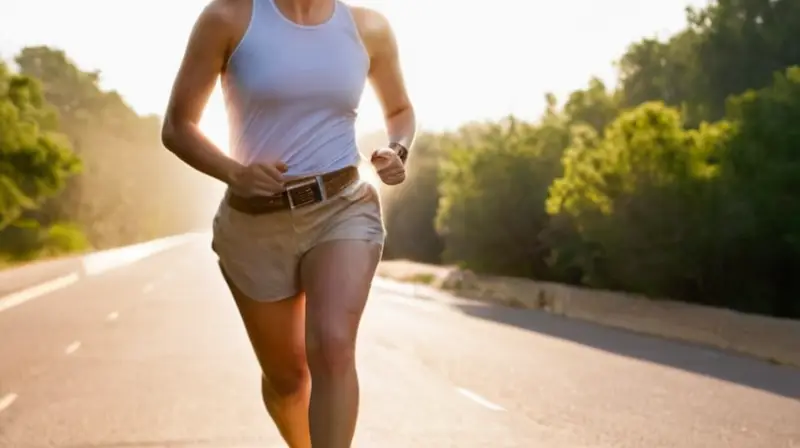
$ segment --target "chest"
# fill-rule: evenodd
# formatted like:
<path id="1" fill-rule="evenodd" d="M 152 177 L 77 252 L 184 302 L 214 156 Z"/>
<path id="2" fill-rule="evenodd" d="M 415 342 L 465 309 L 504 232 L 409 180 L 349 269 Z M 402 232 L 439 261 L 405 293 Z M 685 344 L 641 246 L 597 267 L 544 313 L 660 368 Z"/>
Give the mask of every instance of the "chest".
<path id="1" fill-rule="evenodd" d="M 267 33 L 255 33 L 245 36 L 229 69 L 230 80 L 236 83 L 239 91 L 250 99 L 268 103 L 299 102 L 311 101 L 317 104 L 353 108 L 357 106 L 364 88 L 369 67 L 369 59 L 358 37 L 342 32 L 318 33 L 299 31 L 279 38 Z"/>

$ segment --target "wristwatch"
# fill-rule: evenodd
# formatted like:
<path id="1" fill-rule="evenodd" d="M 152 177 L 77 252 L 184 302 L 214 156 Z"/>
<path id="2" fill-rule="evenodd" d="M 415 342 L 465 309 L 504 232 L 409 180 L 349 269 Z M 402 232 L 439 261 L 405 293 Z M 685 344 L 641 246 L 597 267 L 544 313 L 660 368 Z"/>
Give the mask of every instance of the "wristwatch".
<path id="1" fill-rule="evenodd" d="M 403 145 L 397 142 L 392 142 L 387 146 L 396 152 L 403 163 L 405 164 L 408 157 L 408 149 Z"/>

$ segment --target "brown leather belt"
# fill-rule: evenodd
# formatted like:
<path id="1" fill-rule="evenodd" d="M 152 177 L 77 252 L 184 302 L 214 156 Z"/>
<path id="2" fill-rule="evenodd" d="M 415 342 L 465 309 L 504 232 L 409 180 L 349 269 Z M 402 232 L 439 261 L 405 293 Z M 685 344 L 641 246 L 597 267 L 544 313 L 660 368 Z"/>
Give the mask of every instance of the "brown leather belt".
<path id="1" fill-rule="evenodd" d="M 359 179 L 358 169 L 352 166 L 321 175 L 297 179 L 288 183 L 284 192 L 279 195 L 248 197 L 237 195 L 228 190 L 225 199 L 228 205 L 233 209 L 240 212 L 253 215 L 263 214 L 303 207 L 321 202 L 339 193 Z"/>

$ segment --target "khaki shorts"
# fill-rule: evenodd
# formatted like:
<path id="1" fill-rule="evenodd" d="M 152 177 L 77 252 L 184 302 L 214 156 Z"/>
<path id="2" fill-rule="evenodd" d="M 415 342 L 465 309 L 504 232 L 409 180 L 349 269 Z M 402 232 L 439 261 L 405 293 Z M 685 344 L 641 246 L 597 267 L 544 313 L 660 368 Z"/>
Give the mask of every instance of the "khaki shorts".
<path id="1" fill-rule="evenodd" d="M 318 244 L 334 240 L 366 240 L 383 246 L 385 234 L 378 188 L 362 180 L 358 180 L 337 195 L 317 204 L 299 208 L 259 215 L 250 215 L 231 209 L 223 199 L 213 221 L 213 233 L 212 248 L 219 258 L 220 265 L 231 282 L 243 293 L 254 300 L 263 301 L 275 301 L 296 295 L 300 292 L 299 275 L 299 263 L 302 256 Z"/>

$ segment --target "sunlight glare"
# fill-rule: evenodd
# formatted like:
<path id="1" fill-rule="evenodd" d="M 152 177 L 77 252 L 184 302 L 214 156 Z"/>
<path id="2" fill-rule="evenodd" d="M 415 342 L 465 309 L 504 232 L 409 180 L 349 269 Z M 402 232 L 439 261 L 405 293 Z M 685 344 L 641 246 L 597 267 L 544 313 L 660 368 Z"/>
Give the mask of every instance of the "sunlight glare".
<path id="1" fill-rule="evenodd" d="M 368 183 L 377 188 L 380 188 L 381 184 L 380 179 L 372 165 L 368 161 L 364 160 L 358 167 L 359 174 L 362 180 Z"/>
<path id="2" fill-rule="evenodd" d="M 227 116 L 220 84 L 218 83 L 213 92 L 204 111 L 200 124 L 200 128 L 207 137 L 224 152 L 228 155 L 228 125 Z"/>

